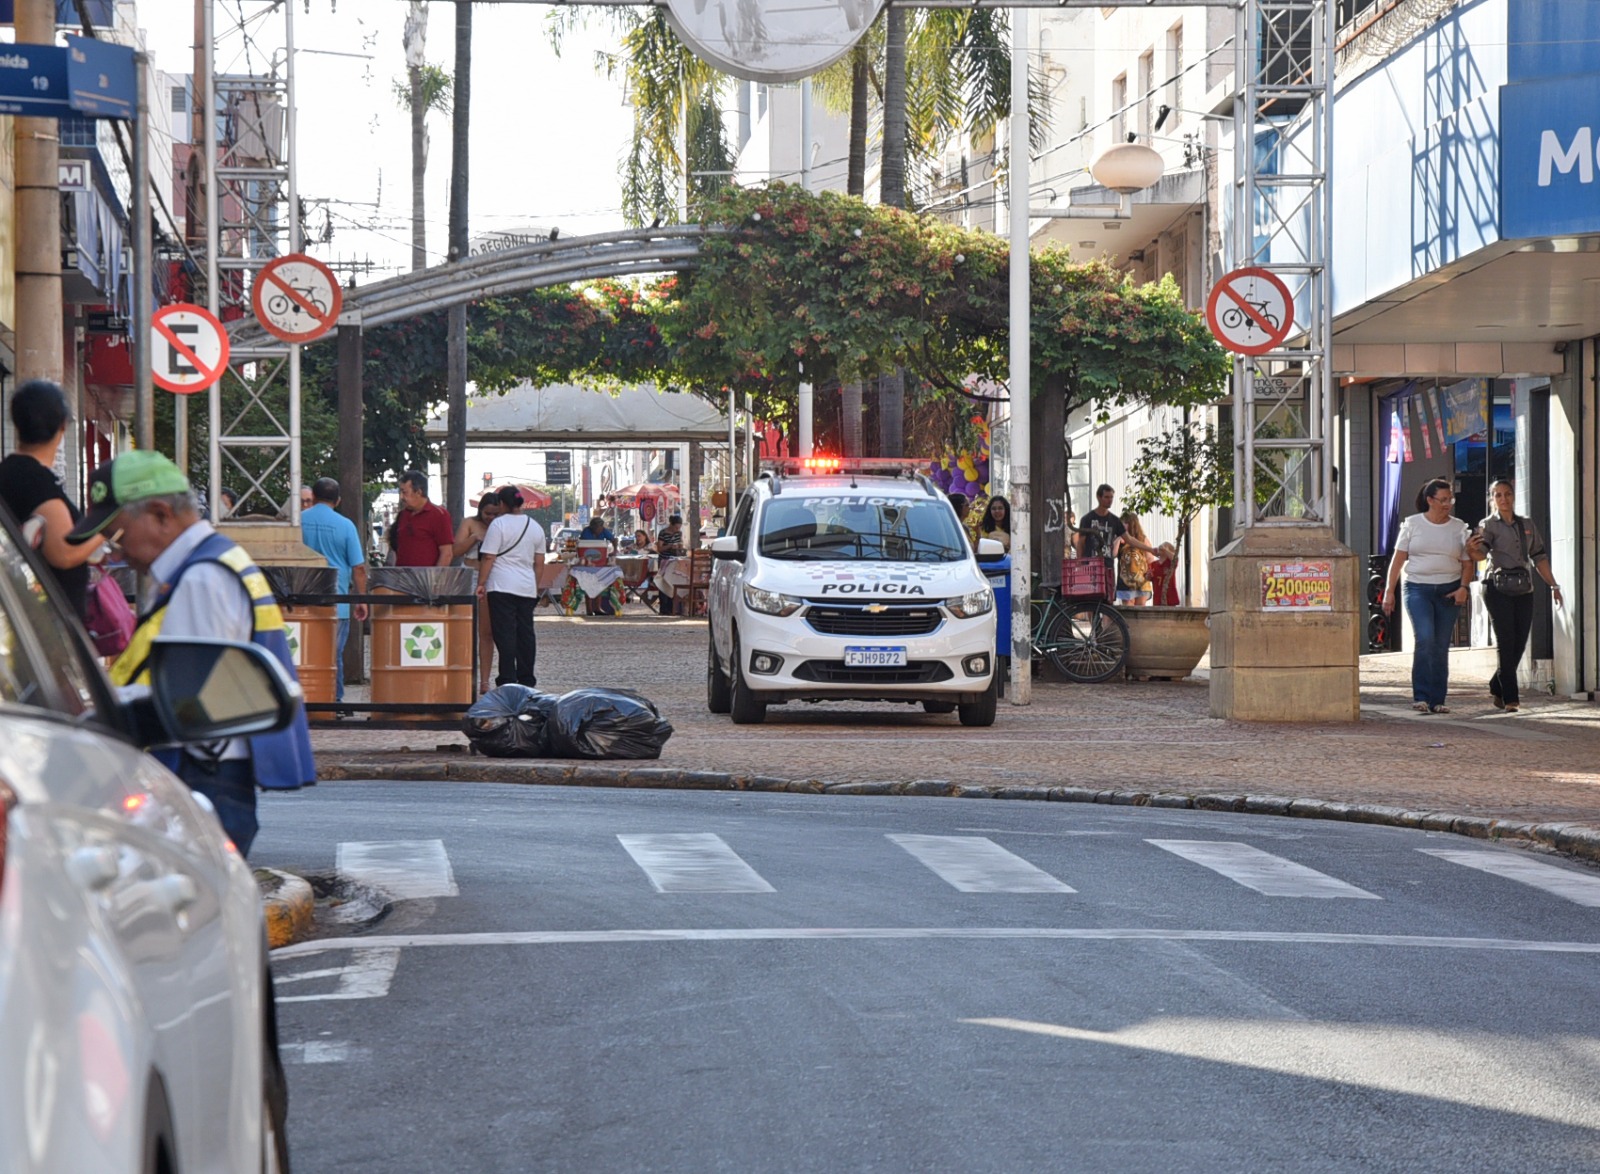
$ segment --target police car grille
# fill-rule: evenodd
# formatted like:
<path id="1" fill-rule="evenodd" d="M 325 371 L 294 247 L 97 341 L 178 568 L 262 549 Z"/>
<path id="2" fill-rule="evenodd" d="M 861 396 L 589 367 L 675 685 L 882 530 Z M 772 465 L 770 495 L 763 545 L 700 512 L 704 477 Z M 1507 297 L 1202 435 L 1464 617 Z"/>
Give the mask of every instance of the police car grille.
<path id="1" fill-rule="evenodd" d="M 939 609 L 926 604 L 908 605 L 842 605 L 830 602 L 826 604 L 812 603 L 806 614 L 807 621 L 814 630 L 822 634 L 844 636 L 881 637 L 926 635 L 936 630 L 942 621 Z M 868 607 L 881 607 L 883 610 L 869 611 Z"/>
<path id="2" fill-rule="evenodd" d="M 951 679 L 952 673 L 948 665 L 939 661 L 913 662 L 903 666 L 847 666 L 841 661 L 809 660 L 796 667 L 793 675 L 797 679 L 835 685 L 910 685 L 931 683 Z"/>

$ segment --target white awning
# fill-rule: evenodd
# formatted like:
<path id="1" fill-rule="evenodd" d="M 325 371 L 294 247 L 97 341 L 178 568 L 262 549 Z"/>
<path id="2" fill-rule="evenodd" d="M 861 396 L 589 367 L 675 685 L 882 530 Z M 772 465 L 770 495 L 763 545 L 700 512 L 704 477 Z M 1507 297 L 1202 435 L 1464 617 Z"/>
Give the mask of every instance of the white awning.
<path id="1" fill-rule="evenodd" d="M 502 395 L 469 396 L 467 415 L 467 440 L 470 447 L 534 444 L 659 446 L 687 441 L 726 442 L 728 437 L 727 415 L 709 402 L 688 394 L 657 391 L 651 387 L 627 389 L 615 395 L 573 385 L 534 386 L 525 384 Z M 446 431 L 445 411 L 441 409 L 428 420 L 425 433 L 432 439 L 444 438 Z"/>

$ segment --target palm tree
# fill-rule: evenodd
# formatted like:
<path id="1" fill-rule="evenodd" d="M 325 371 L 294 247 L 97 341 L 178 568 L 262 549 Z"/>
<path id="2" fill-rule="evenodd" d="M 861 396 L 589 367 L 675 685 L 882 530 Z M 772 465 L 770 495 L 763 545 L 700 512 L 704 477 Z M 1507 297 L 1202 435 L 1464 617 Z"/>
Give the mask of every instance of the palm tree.
<path id="1" fill-rule="evenodd" d="M 429 142 L 425 119 L 430 109 L 448 115 L 451 109 L 451 76 L 442 69 L 425 61 L 425 49 L 428 8 L 427 0 L 411 0 L 404 25 L 403 41 L 407 67 L 406 83 L 395 82 L 395 93 L 400 106 L 409 111 L 411 119 L 412 179 L 412 268 L 417 271 L 426 267 L 425 180 Z"/>
<path id="2" fill-rule="evenodd" d="M 704 197 L 727 182 L 735 161 L 723 127 L 722 106 L 731 89 L 731 81 L 688 49 L 673 32 L 660 8 L 643 13 L 631 8 L 613 8 L 597 14 L 591 9 L 563 8 L 550 17 L 551 43 L 559 54 L 564 33 L 592 19 L 604 20 L 617 32 L 618 50 L 597 55 L 597 65 L 608 77 L 621 80 L 634 114 L 633 137 L 621 167 L 623 216 L 628 223 L 638 225 L 666 219 L 693 218 Z"/>

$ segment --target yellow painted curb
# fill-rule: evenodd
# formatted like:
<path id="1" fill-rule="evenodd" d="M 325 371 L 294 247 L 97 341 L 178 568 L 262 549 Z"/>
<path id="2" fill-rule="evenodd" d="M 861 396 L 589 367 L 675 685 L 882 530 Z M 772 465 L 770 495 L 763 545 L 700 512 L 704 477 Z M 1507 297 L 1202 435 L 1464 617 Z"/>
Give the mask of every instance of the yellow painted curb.
<path id="1" fill-rule="evenodd" d="M 309 883 L 299 876 L 271 869 L 259 868 L 253 871 L 261 894 L 269 948 L 276 949 L 304 940 L 310 933 L 313 921 L 314 895 Z"/>

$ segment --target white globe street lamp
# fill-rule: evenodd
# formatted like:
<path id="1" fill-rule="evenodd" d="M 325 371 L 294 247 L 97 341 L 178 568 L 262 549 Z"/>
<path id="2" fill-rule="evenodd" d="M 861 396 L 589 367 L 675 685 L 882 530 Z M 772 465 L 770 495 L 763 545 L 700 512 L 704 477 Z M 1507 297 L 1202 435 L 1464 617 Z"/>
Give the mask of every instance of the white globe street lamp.
<path id="1" fill-rule="evenodd" d="M 1114 146 L 1102 153 L 1090 166 L 1090 175 L 1102 186 L 1126 196 L 1159 183 L 1164 171 L 1164 163 L 1159 153 L 1149 146 L 1138 143 L 1123 143 Z"/>

